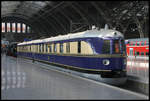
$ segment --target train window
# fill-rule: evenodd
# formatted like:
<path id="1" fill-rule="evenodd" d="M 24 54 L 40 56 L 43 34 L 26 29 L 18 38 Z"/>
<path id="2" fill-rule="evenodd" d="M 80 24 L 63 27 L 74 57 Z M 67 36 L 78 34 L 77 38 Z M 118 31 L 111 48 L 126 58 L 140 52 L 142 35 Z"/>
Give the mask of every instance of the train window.
<path id="1" fill-rule="evenodd" d="M 52 53 L 52 45 L 50 43 L 49 48 L 49 52 Z"/>
<path id="2" fill-rule="evenodd" d="M 81 53 L 81 41 L 78 41 L 78 53 Z"/>
<path id="3" fill-rule="evenodd" d="M 146 52 L 146 56 L 149 56 L 149 52 Z"/>
<path id="4" fill-rule="evenodd" d="M 41 54 L 43 49 L 42 48 L 43 47 L 41 43 L 40 47 L 41 45 L 40 49 L 41 48 Z"/>
<path id="5" fill-rule="evenodd" d="M 144 52 L 141 52 L 141 56 L 144 56 Z"/>
<path id="6" fill-rule="evenodd" d="M 25 53 L 27 51 L 28 47 L 26 45 L 25 48 Z"/>
<path id="7" fill-rule="evenodd" d="M 84 54 L 93 54 L 93 51 L 91 46 L 88 42 L 82 41 L 81 42 L 81 53 Z"/>
<path id="8" fill-rule="evenodd" d="M 42 54 L 42 43 L 40 46 L 41 52 Z"/>
<path id="9" fill-rule="evenodd" d="M 31 44 L 30 46 L 30 52 L 31 50 Z"/>
<path id="10" fill-rule="evenodd" d="M 121 46 L 123 53 L 127 54 L 126 53 L 126 48 L 125 41 L 123 40 L 121 40 Z"/>
<path id="11" fill-rule="evenodd" d="M 70 42 L 66 43 L 66 52 L 69 53 L 70 53 L 70 43 L 68 43 Z"/>
<path id="12" fill-rule="evenodd" d="M 27 49 L 26 52 L 29 52 L 30 48 L 31 47 L 27 45 L 27 47 L 26 45 Z"/>
<path id="13" fill-rule="evenodd" d="M 119 40 L 114 40 L 113 43 L 113 52 L 116 54 L 120 54 L 120 47 Z"/>
<path id="14" fill-rule="evenodd" d="M 140 44 L 140 42 L 137 42 L 137 46 L 141 45 Z"/>
<path id="15" fill-rule="evenodd" d="M 131 42 L 130 44 L 131 46 L 135 46 L 136 43 L 135 42 Z"/>
<path id="16" fill-rule="evenodd" d="M 26 46 L 24 46 L 24 50 L 26 50 Z"/>
<path id="17" fill-rule="evenodd" d="M 29 48 L 26 44 L 26 52 L 28 52 Z"/>
<path id="18" fill-rule="evenodd" d="M 111 53 L 110 52 L 110 40 L 104 40 L 103 42 L 102 53 L 107 54 Z"/>
<path id="19" fill-rule="evenodd" d="M 130 42 L 129 45 L 132 45 L 133 42 Z"/>
<path id="20" fill-rule="evenodd" d="M 141 46 L 144 46 L 144 42 L 141 42 Z"/>
<path id="21" fill-rule="evenodd" d="M 41 52 L 41 44 L 39 44 L 39 52 Z"/>
<path id="22" fill-rule="evenodd" d="M 27 47 L 26 45 L 27 49 L 26 52 L 29 52 L 30 48 L 31 47 L 27 45 Z"/>
<path id="23" fill-rule="evenodd" d="M 28 47 L 26 46 L 24 46 L 25 50 L 26 53 Z"/>
<path id="24" fill-rule="evenodd" d="M 42 44 L 42 51 L 44 54 L 44 44 Z"/>
<path id="25" fill-rule="evenodd" d="M 133 42 L 133 46 L 137 45 L 136 44 L 136 42 Z"/>
<path id="26" fill-rule="evenodd" d="M 27 49 L 27 46 L 24 46 L 24 50 L 26 53 Z"/>
<path id="27" fill-rule="evenodd" d="M 139 52 L 136 52 L 135 55 L 138 56 L 139 56 Z"/>
<path id="28" fill-rule="evenodd" d="M 140 54 L 140 52 L 137 52 L 137 56 L 141 55 Z"/>
<path id="29" fill-rule="evenodd" d="M 54 44 L 54 52 L 57 52 L 57 44 Z"/>
<path id="30" fill-rule="evenodd" d="M 41 54 L 43 49 L 42 48 L 42 43 L 40 46 L 41 52 Z"/>
<path id="31" fill-rule="evenodd" d="M 35 45 L 35 52 L 39 51 L 38 50 L 37 45 Z"/>
<path id="32" fill-rule="evenodd" d="M 25 49 L 26 47 L 26 53 L 28 50 L 28 46 L 26 44 Z"/>
<path id="33" fill-rule="evenodd" d="M 32 45 L 31 48 L 32 52 L 34 52 L 34 45 Z"/>
<path id="34" fill-rule="evenodd" d="M 146 42 L 146 45 L 149 45 L 149 42 Z"/>
<path id="35" fill-rule="evenodd" d="M 60 43 L 60 53 L 63 53 L 63 43 Z"/>

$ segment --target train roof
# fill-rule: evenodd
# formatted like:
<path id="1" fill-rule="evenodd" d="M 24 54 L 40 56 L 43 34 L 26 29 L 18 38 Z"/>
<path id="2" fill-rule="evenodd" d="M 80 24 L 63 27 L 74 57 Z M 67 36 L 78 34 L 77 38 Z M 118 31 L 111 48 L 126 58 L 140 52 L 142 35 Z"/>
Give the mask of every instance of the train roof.
<path id="1" fill-rule="evenodd" d="M 36 43 L 42 43 L 47 42 L 58 41 L 70 39 L 81 38 L 85 38 L 90 37 L 88 38 L 93 37 L 105 38 L 110 37 L 124 37 L 119 31 L 107 29 L 108 30 L 104 29 L 99 30 L 95 29 L 93 30 L 89 30 L 85 31 L 72 34 L 72 33 L 65 35 L 61 35 L 54 37 L 52 37 L 44 39 L 33 40 L 31 41 L 19 43 L 18 45 L 22 45 Z"/>

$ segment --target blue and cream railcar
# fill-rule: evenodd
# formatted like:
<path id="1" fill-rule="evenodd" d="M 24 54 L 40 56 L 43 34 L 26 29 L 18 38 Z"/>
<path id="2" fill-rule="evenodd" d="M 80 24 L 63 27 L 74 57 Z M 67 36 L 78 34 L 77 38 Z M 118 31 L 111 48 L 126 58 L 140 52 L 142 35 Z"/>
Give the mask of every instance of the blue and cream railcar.
<path id="1" fill-rule="evenodd" d="M 18 54 L 18 56 L 21 56 L 30 58 L 39 61 L 41 61 L 58 65 L 60 65 L 65 68 L 74 70 L 82 72 L 95 73 L 101 74 L 101 77 L 106 77 L 110 78 L 117 77 L 125 77 L 126 75 L 126 57 L 124 39 L 123 35 L 119 32 L 115 30 L 108 30 L 103 29 L 99 30 L 89 30 L 82 32 L 60 36 L 43 39 L 29 41 L 27 42 L 19 43 L 17 48 Z"/>

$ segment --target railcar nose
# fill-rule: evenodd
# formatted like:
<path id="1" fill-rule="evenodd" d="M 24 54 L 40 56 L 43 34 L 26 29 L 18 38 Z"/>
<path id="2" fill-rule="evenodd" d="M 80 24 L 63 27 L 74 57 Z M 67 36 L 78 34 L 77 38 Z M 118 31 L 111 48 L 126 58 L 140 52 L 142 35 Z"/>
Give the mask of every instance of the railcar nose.
<path id="1" fill-rule="evenodd" d="M 125 69 L 126 65 L 126 59 L 124 58 L 115 58 L 117 59 L 112 59 L 112 69 L 115 70 L 121 70 Z"/>

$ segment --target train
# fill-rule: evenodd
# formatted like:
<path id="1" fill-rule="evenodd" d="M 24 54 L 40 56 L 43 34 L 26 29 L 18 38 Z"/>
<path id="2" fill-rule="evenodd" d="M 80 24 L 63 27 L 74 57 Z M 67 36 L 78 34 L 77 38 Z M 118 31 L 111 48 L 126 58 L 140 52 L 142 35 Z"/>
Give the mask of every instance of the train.
<path id="1" fill-rule="evenodd" d="M 100 75 L 103 78 L 126 78 L 126 68 L 127 60 L 125 44 L 124 37 L 122 33 L 116 30 L 106 29 L 99 29 L 101 30 L 95 29 L 91 29 L 93 30 L 89 30 L 81 32 L 73 33 L 65 35 L 61 35 L 54 37 L 47 38 L 34 40 L 20 43 L 17 44 L 17 55 L 20 57 L 31 59 L 35 61 L 38 61 L 51 64 L 58 65 L 63 68 L 83 73 L 96 74 Z"/>
<path id="2" fill-rule="evenodd" d="M 5 53 L 8 46 L 9 45 L 9 41 L 3 40 L 1 40 L 1 53 Z"/>
<path id="3" fill-rule="evenodd" d="M 144 57 L 148 57 L 149 55 L 149 39 L 147 38 L 140 38 L 136 39 L 127 39 L 125 40 L 126 46 L 126 51 L 128 56 L 135 56 Z"/>
<path id="4" fill-rule="evenodd" d="M 6 49 L 6 55 L 9 56 L 17 57 L 17 46 L 18 42 L 11 42 Z"/>

